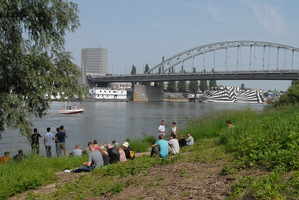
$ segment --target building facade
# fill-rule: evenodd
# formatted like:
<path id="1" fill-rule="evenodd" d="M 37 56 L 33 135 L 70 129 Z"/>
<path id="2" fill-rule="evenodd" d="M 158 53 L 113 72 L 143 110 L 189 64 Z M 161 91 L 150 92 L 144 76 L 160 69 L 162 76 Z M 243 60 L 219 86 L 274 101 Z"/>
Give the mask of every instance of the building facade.
<path id="1" fill-rule="evenodd" d="M 81 50 L 81 66 L 82 74 L 86 76 L 103 75 L 104 77 L 107 73 L 108 65 L 108 51 L 107 49 L 99 48 L 86 48 Z"/>

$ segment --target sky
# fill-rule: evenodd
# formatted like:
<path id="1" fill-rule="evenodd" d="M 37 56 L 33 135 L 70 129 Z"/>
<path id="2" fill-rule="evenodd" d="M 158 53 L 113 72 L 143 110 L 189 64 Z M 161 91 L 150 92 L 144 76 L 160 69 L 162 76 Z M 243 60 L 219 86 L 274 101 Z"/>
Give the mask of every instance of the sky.
<path id="1" fill-rule="evenodd" d="M 79 11 L 80 27 L 73 33 L 68 33 L 66 37 L 66 50 L 72 53 L 75 65 L 81 66 L 81 48 L 108 48 L 108 73 L 117 74 L 129 74 L 133 64 L 137 69 L 137 73 L 142 73 L 144 65 L 148 64 L 150 68 L 161 62 L 162 56 L 167 58 L 186 50 L 206 44 L 225 41 L 246 40 L 262 41 L 282 44 L 299 48 L 299 0 L 293 0 L 172 0 L 72 0 L 78 4 Z M 290 85 L 292 81 L 217 81 L 217 84 L 228 86 L 240 86 L 242 82 L 247 87 L 257 89 L 286 91 Z"/>

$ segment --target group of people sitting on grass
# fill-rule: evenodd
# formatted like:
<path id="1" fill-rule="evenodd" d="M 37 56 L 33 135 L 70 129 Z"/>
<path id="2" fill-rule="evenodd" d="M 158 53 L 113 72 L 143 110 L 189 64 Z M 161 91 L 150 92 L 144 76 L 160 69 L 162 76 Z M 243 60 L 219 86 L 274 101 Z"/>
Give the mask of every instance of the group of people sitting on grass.
<path id="1" fill-rule="evenodd" d="M 178 139 L 177 135 L 173 133 L 170 134 L 169 141 L 165 140 L 165 134 L 161 134 L 158 136 L 159 140 L 154 144 L 152 146 L 151 153 L 151 157 L 157 155 L 161 158 L 165 158 L 166 157 L 170 154 L 178 154 L 180 151 L 180 147 L 182 147 L 188 145 L 192 145 L 194 144 L 194 140 L 190 133 L 189 132 L 187 133 L 188 137 L 186 140 L 183 133 L 180 137 L 180 139 Z"/>
<path id="2" fill-rule="evenodd" d="M 76 173 L 84 171 L 85 172 L 89 172 L 95 168 L 99 168 L 102 166 L 107 166 L 110 164 L 112 164 L 120 162 L 125 162 L 128 160 L 133 160 L 135 157 L 135 153 L 130 146 L 128 142 L 124 142 L 122 148 L 120 148 L 120 146 L 118 142 L 114 141 L 112 141 L 112 145 L 106 141 L 103 146 L 99 146 L 97 141 L 95 140 L 92 142 L 88 142 L 88 147 L 81 151 L 81 154 L 77 153 L 79 148 L 77 147 L 80 145 L 76 145 L 76 147 L 71 153 L 72 156 L 75 156 L 83 154 L 87 154 L 88 156 L 88 161 L 83 163 L 84 166 L 77 168 L 73 170 L 65 170 L 66 174 L 72 172 Z"/>
<path id="3" fill-rule="evenodd" d="M 130 146 L 128 142 L 123 143 L 123 147 L 121 149 L 118 142 L 114 141 L 111 144 L 106 141 L 103 146 L 99 146 L 97 141 L 95 140 L 92 142 L 88 142 L 88 147 L 82 151 L 79 145 L 76 145 L 74 150 L 69 154 L 72 156 L 79 156 L 83 154 L 88 154 L 88 161 L 83 163 L 84 166 L 71 170 L 66 170 L 63 172 L 69 173 L 73 172 L 76 173 L 84 171 L 85 172 L 89 172 L 95 168 L 99 168 L 107 166 L 110 164 L 121 162 L 125 162 L 128 160 L 133 160 L 135 157 L 135 153 Z M 178 154 L 181 147 L 187 145 L 193 145 L 194 140 L 190 133 L 187 133 L 188 137 L 186 140 L 182 134 L 179 141 L 177 136 L 171 132 L 169 141 L 164 140 L 164 134 L 159 134 L 159 141 L 152 145 L 151 156 L 157 155 L 162 158 L 166 158 L 169 154 Z"/>
<path id="4" fill-rule="evenodd" d="M 18 154 L 15 155 L 15 157 L 14 155 L 12 159 L 10 156 L 10 152 L 6 152 L 5 151 L 4 156 L 0 157 L 0 163 L 6 163 L 11 160 L 18 162 L 22 161 L 25 157 L 26 159 L 26 155 L 24 154 L 22 149 L 20 149 L 19 151 L 18 149 Z"/>

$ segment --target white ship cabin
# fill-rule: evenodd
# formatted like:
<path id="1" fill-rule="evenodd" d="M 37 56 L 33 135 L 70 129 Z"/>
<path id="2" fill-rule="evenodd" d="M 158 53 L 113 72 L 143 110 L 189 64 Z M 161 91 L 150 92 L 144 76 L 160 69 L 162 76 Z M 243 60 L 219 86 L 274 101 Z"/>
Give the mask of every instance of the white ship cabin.
<path id="1" fill-rule="evenodd" d="M 126 100 L 127 98 L 127 91 L 125 90 L 114 90 L 107 88 L 94 88 L 89 90 L 90 95 L 95 99 L 104 100 Z"/>

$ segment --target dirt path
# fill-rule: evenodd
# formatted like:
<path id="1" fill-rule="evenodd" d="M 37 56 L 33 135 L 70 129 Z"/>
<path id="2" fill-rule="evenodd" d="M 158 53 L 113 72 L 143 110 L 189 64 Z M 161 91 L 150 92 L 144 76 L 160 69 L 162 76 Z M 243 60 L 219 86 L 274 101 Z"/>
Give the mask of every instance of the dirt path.
<path id="1" fill-rule="evenodd" d="M 148 175 L 135 180 L 136 183 L 131 185 L 118 194 L 109 196 L 96 198 L 97 199 L 149 199 L 147 200 L 154 199 L 193 199 L 225 199 L 226 195 L 230 190 L 231 185 L 234 180 L 234 178 L 230 176 L 220 176 L 219 174 L 223 168 L 223 163 L 219 162 L 211 164 L 197 163 L 188 163 L 179 163 L 161 166 L 161 165 L 152 168 Z"/>

